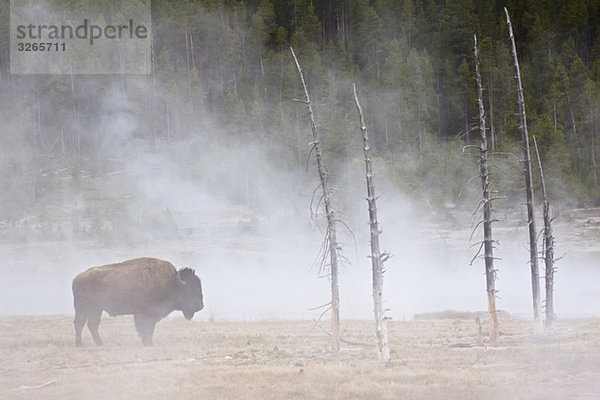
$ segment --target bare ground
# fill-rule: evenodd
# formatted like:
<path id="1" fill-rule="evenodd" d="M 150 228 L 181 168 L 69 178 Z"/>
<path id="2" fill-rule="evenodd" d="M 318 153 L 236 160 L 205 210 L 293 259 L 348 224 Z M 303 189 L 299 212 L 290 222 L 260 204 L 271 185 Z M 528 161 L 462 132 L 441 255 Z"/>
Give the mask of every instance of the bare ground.
<path id="1" fill-rule="evenodd" d="M 343 348 L 337 355 L 329 351 L 329 340 L 324 330 L 310 321 L 211 322 L 186 321 L 178 317 L 158 323 L 154 347 L 142 347 L 129 317 L 104 317 L 100 329 L 106 345 L 95 347 L 88 332 L 84 334 L 84 347 L 75 349 L 71 316 L 26 316 L 22 317 L 0 317 L 0 399 L 363 399 L 600 399 L 600 319 L 559 320 L 556 333 L 537 336 L 531 336 L 532 322 L 519 320 L 501 320 L 501 348 L 477 347 L 477 330 L 472 320 L 391 321 L 389 325 L 391 345 L 393 349 L 393 366 L 385 369 L 375 352 L 373 342 L 373 324 L 369 321 L 343 321 Z"/>

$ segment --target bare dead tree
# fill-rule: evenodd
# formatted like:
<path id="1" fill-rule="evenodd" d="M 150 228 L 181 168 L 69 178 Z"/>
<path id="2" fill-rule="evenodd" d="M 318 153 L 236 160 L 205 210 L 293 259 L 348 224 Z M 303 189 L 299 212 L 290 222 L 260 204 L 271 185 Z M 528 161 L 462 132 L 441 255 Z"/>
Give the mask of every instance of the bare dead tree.
<path id="1" fill-rule="evenodd" d="M 496 294 L 495 285 L 496 271 L 494 267 L 492 230 L 492 206 L 490 194 L 490 185 L 487 156 L 488 152 L 488 142 L 486 132 L 486 128 L 485 111 L 483 101 L 483 91 L 479 66 L 477 39 L 475 34 L 474 39 L 474 50 L 476 77 L 478 92 L 479 121 L 481 138 L 480 151 L 480 166 L 483 196 L 483 213 L 484 251 L 485 269 L 488 300 L 488 310 L 490 318 L 490 345 L 494 347 L 498 347 L 498 324 L 496 306 Z"/>
<path id="2" fill-rule="evenodd" d="M 533 190 L 530 153 L 529 146 L 528 132 L 526 119 L 525 104 L 521 79 L 520 70 L 512 27 L 507 8 L 504 8 L 512 48 L 512 52 L 514 63 L 520 121 L 520 127 L 522 139 L 523 163 L 526 187 L 527 208 L 530 251 L 531 285 L 532 284 L 533 309 L 535 328 L 535 332 L 539 333 L 543 330 L 542 321 L 540 317 L 540 296 L 539 279 L 537 235 L 535 221 L 535 216 Z"/>
<path id="3" fill-rule="evenodd" d="M 290 48 L 303 88 L 305 97 L 304 100 L 294 100 L 304 103 L 307 108 L 313 136 L 312 149 L 314 153 L 322 191 L 322 201 L 325 209 L 325 213 L 327 221 L 327 231 L 324 259 L 328 253 L 330 262 L 331 300 L 330 308 L 331 310 L 331 317 L 332 341 L 331 346 L 333 351 L 338 351 L 340 344 L 339 296 L 338 271 L 338 253 L 339 247 L 336 236 L 336 224 L 335 211 L 331 203 L 331 193 L 328 182 L 328 176 L 323 161 L 318 129 L 316 124 L 306 83 L 300 65 L 294 52 L 293 48 Z"/>
<path id="4" fill-rule="evenodd" d="M 546 295 L 545 312 L 546 316 L 545 325 L 545 329 L 553 329 L 555 317 L 554 308 L 553 293 L 555 269 L 554 248 L 554 238 L 551 224 L 552 220 L 550 213 L 550 205 L 545 183 L 542 165 L 535 136 L 533 136 L 533 140 L 539 168 L 543 197 L 544 236 L 544 243 L 543 247 L 545 267 L 545 287 Z"/>
<path id="5" fill-rule="evenodd" d="M 367 129 L 364 120 L 362 108 L 359 101 L 356 89 L 356 83 L 353 87 L 354 101 L 358 111 L 360 127 L 362 134 L 366 173 L 367 193 L 368 210 L 369 212 L 371 256 L 372 266 L 372 278 L 374 309 L 374 314 L 376 326 L 376 334 L 379 352 L 386 365 L 391 365 L 391 360 L 388 339 L 386 320 L 384 313 L 382 293 L 383 289 L 383 263 L 389 258 L 389 254 L 385 252 L 381 253 L 379 243 L 379 235 L 381 232 L 378 225 L 376 199 L 373 173 L 368 135 Z"/>

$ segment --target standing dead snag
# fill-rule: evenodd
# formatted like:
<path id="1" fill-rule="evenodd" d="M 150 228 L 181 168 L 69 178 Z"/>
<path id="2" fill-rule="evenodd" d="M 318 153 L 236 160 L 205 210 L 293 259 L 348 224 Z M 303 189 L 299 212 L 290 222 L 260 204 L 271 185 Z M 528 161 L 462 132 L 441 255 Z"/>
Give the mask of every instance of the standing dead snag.
<path id="1" fill-rule="evenodd" d="M 545 266 L 545 287 L 546 295 L 545 312 L 546 316 L 545 325 L 545 329 L 552 329 L 554 324 L 555 315 L 554 310 L 553 297 L 554 275 L 555 271 L 554 262 L 554 238 L 551 225 L 550 208 L 549 199 L 547 194 L 542 165 L 535 137 L 533 135 L 533 140 L 539 168 L 543 197 L 544 236 L 544 246 L 543 246 Z"/>
<path id="2" fill-rule="evenodd" d="M 517 52 L 512 27 L 507 9 L 504 7 L 509 33 L 509 37 L 512 47 L 512 53 L 514 62 L 520 120 L 520 127 L 522 139 L 523 162 L 526 186 L 527 209 L 530 247 L 530 259 L 533 307 L 535 330 L 538 334 L 543 330 L 542 323 L 540 316 L 540 299 L 538 257 L 537 235 L 535 221 L 533 190 L 531 164 L 524 98 Z"/>
<path id="3" fill-rule="evenodd" d="M 330 262 L 331 300 L 331 311 L 332 347 L 332 351 L 338 351 L 340 340 L 339 299 L 338 270 L 338 251 L 339 247 L 336 236 L 336 226 L 335 211 L 331 204 L 330 190 L 326 170 L 322 160 L 322 153 L 320 144 L 318 128 L 315 122 L 314 116 L 309 95 L 303 74 L 293 48 L 290 48 L 293 57 L 298 71 L 305 95 L 305 99 L 299 101 L 304 103 L 307 107 L 312 130 L 313 140 L 312 144 L 314 152 L 323 195 L 322 196 L 327 222 L 327 230 L 325 252 L 329 252 Z"/>
<path id="4" fill-rule="evenodd" d="M 494 267 L 492 228 L 492 207 L 490 195 L 490 185 L 487 156 L 488 152 L 488 145 L 486 132 L 485 113 L 483 101 L 483 92 L 479 67 L 477 39 L 474 35 L 474 53 L 478 94 L 478 100 L 481 142 L 480 149 L 480 167 L 482 183 L 483 197 L 483 209 L 484 251 L 485 267 L 488 301 L 488 310 L 490 318 L 490 344 L 494 347 L 498 346 L 498 324 L 495 300 L 496 300 L 495 280 L 496 274 Z"/>
<path id="5" fill-rule="evenodd" d="M 391 360 L 388 339 L 386 320 L 384 314 L 382 294 L 383 288 L 383 264 L 390 256 L 386 253 L 381 253 L 379 245 L 379 235 L 381 232 L 378 226 L 376 200 L 374 181 L 374 176 L 372 167 L 367 129 L 365 124 L 362 109 L 358 97 L 356 89 L 356 83 L 353 87 L 354 100 L 357 108 L 362 136 L 366 171 L 367 197 L 370 225 L 370 237 L 372 269 L 372 277 L 374 308 L 374 314 L 376 325 L 376 333 L 379 352 L 386 365 L 391 365 Z"/>

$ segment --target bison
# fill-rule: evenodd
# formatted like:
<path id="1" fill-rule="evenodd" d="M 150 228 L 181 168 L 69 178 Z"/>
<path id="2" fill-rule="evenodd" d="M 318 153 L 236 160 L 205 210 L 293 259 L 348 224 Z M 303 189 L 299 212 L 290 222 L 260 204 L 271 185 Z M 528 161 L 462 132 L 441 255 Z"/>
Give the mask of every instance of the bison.
<path id="1" fill-rule="evenodd" d="M 183 268 L 178 270 L 169 262 L 154 258 L 138 258 L 123 262 L 90 268 L 76 276 L 72 283 L 75 313 L 74 321 L 76 346 L 81 346 L 81 332 L 86 322 L 96 344 L 103 345 L 98 330 L 102 312 L 106 311 L 110 316 L 123 315 L 134 315 L 135 326 L 145 347 L 151 345 L 156 323 L 175 310 L 181 310 L 189 321 L 197 311 L 203 309 L 203 298 L 201 281 L 191 268 Z"/>

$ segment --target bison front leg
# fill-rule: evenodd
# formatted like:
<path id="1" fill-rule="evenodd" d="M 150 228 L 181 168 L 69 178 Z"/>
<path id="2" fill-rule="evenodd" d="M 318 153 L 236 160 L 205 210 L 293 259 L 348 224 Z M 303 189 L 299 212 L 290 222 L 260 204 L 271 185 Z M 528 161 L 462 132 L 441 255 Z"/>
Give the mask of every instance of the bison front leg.
<path id="1" fill-rule="evenodd" d="M 135 326 L 141 338 L 142 342 L 144 346 L 151 346 L 153 343 L 153 335 L 155 327 L 157 321 L 155 318 L 148 316 L 144 314 L 135 314 L 134 317 Z"/>

